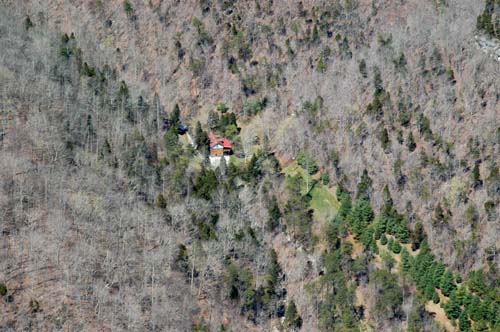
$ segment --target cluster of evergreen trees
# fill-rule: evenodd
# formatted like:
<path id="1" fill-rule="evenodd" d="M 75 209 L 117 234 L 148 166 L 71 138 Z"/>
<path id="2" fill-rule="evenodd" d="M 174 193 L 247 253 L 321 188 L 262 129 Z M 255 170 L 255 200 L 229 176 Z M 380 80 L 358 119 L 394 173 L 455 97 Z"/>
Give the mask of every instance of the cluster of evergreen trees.
<path id="1" fill-rule="evenodd" d="M 240 306 L 242 314 L 246 314 L 249 319 L 254 320 L 260 315 L 268 315 L 282 317 L 286 314 L 283 306 L 280 302 L 286 294 L 279 288 L 282 275 L 281 268 L 278 262 L 276 252 L 272 248 L 268 253 L 267 269 L 264 277 L 265 283 L 259 287 L 255 287 L 254 277 L 251 271 L 247 268 L 233 259 L 228 259 L 226 266 L 226 272 L 224 278 L 228 298 L 238 303 Z M 298 315 L 296 308 L 289 308 L 285 311 L 290 320 L 290 324 L 295 323 Z M 292 306 L 295 306 L 292 300 Z M 293 316 L 291 311 L 294 311 Z"/>
<path id="2" fill-rule="evenodd" d="M 441 304 L 445 311 L 448 318 L 453 321 L 457 320 L 461 331 L 470 331 L 472 325 L 475 331 L 494 331 L 500 327 L 500 297 L 494 285 L 488 285 L 482 271 L 472 271 L 467 281 L 462 281 L 460 276 L 454 276 L 452 272 L 445 269 L 444 265 L 436 261 L 425 240 L 415 258 L 405 251 L 401 255 L 401 270 L 415 281 L 418 288 L 427 299 L 439 304 L 440 300 L 436 290 L 440 290 L 445 299 Z"/>
<path id="3" fill-rule="evenodd" d="M 234 112 L 228 112 L 228 108 L 223 104 L 219 104 L 216 111 L 210 111 L 208 118 L 208 125 L 209 129 L 216 132 L 220 132 L 224 136 L 233 139 L 238 135 L 239 131 L 236 121 L 236 116 Z"/>
<path id="4" fill-rule="evenodd" d="M 291 232 L 298 241 L 305 243 L 311 239 L 311 227 L 313 219 L 313 211 L 309 205 L 311 198 L 310 193 L 303 194 L 302 189 L 304 180 L 300 174 L 293 176 L 288 176 L 287 181 L 287 186 L 289 197 L 284 207 L 284 218 L 286 222 L 287 229 Z"/>
<path id="5" fill-rule="evenodd" d="M 347 241 L 343 239 L 345 232 L 342 225 L 337 218 L 328 223 L 326 231 L 326 237 L 328 245 L 328 250 L 322 255 L 322 263 L 323 269 L 322 274 L 317 282 L 311 286 L 315 296 L 319 293 L 325 294 L 322 300 L 319 304 L 318 324 L 320 331 L 360 331 L 359 321 L 363 316 L 363 308 L 356 306 L 355 299 L 355 290 L 356 286 L 353 282 L 355 271 L 358 271 L 360 267 L 359 263 L 351 257 L 352 249 L 352 245 Z"/>
<path id="6" fill-rule="evenodd" d="M 500 39 L 500 0 L 486 0 L 485 8 L 482 13 L 478 16 L 477 21 L 477 29 L 482 30 L 493 37 Z"/>
<path id="7" fill-rule="evenodd" d="M 484 273 L 480 271 L 471 272 L 467 281 L 462 281 L 460 275 L 455 275 L 442 264 L 435 259 L 427 243 L 426 236 L 421 223 L 417 223 L 412 231 L 405 217 L 397 212 L 387 186 L 382 193 L 384 203 L 379 214 L 375 216 L 369 202 L 369 196 L 371 184 L 367 174 L 363 174 L 358 189 L 357 198 L 353 206 L 350 194 L 339 184 L 337 191 L 337 195 L 342 205 L 336 217 L 327 227 L 326 234 L 331 246 L 338 247 L 340 242 L 339 237 L 345 236 L 347 229 L 364 244 L 365 252 L 372 253 L 378 253 L 377 239 L 381 245 L 388 247 L 391 252 L 401 255 L 400 271 L 414 280 L 419 291 L 426 300 L 441 304 L 450 320 L 459 325 L 460 331 L 493 331 L 500 328 L 500 295 L 495 287 L 497 279 L 488 282 Z M 402 244 L 411 243 L 411 254 Z M 379 275 L 384 280 L 388 281 L 392 277 Z M 437 290 L 444 296 L 444 301 L 439 296 Z M 397 293 L 391 299 L 396 301 Z"/>
<path id="8" fill-rule="evenodd" d="M 341 330 L 346 331 L 357 330 L 362 311 L 354 305 L 354 286 L 348 281 L 352 279 L 352 271 L 363 274 L 361 264 L 351 258 L 349 243 L 342 240 L 348 230 L 363 243 L 366 252 L 378 253 L 377 239 L 395 254 L 401 254 L 401 271 L 411 277 L 424 297 L 442 305 L 450 319 L 458 322 L 461 331 L 478 330 L 494 330 L 500 328 L 500 298 L 493 282 L 488 281 L 484 273 L 473 271 L 466 281 L 460 281 L 441 263 L 436 261 L 428 247 L 422 225 L 417 223 L 411 231 L 407 219 L 396 211 L 387 188 L 383 192 L 384 204 L 377 217 L 370 206 L 371 180 L 365 170 L 361 179 L 354 204 L 349 193 L 339 184 L 337 195 L 342 205 L 337 216 L 328 226 L 327 233 L 329 248 L 323 257 L 324 269 L 319 285 L 327 294 L 319 307 L 320 324 L 325 331 Z M 170 122 L 174 124 L 164 134 L 165 157 L 158 158 L 158 146 L 146 140 L 147 133 L 156 133 L 164 118 L 152 115 L 151 111 L 162 108 L 156 97 L 152 106 L 140 95 L 134 104 L 127 83 L 116 81 L 116 72 L 107 66 L 100 68 L 94 67 L 83 61 L 83 55 L 76 46 L 75 37 L 64 35 L 59 49 L 60 63 L 51 69 L 52 78 L 65 85 L 77 88 L 77 82 L 71 72 L 75 70 L 94 94 L 100 107 L 124 118 L 132 128 L 141 123 L 144 132 L 135 129 L 120 142 L 97 138 L 98 130 L 94 114 L 89 112 L 76 122 L 67 124 L 67 141 L 68 159 L 72 159 L 72 151 L 75 146 L 87 147 L 113 166 L 123 168 L 137 192 L 145 195 L 145 202 L 155 203 L 156 208 L 165 209 L 169 203 L 162 192 L 155 197 L 148 197 L 148 185 L 157 188 L 162 181 L 166 181 L 171 192 L 184 197 L 191 190 L 197 198 L 210 201 L 219 187 L 228 193 L 236 190 L 236 179 L 240 178 L 250 184 L 255 183 L 265 174 L 275 174 L 279 169 L 279 164 L 272 154 L 262 151 L 252 156 L 249 162 L 240 166 L 222 164 L 218 170 L 204 168 L 190 176 L 185 176 L 190 152 L 179 144 L 176 126 L 179 121 L 180 111 L 177 105 L 171 113 Z M 227 265 L 226 282 L 229 298 L 240 303 L 243 311 L 254 317 L 260 312 L 277 310 L 286 315 L 287 325 L 300 327 L 300 316 L 294 303 L 290 301 L 286 314 L 275 305 L 283 295 L 278 289 L 281 271 L 275 253 L 271 250 L 265 286 L 255 288 L 252 274 L 240 263 L 232 259 Z M 303 178 L 296 176 L 288 179 L 289 198 L 282 211 L 275 196 L 269 202 L 269 229 L 276 229 L 284 216 L 287 224 L 299 240 L 308 240 L 311 235 L 312 211 L 309 207 L 309 196 L 301 193 Z M 220 131 L 230 137 L 237 135 L 236 116 L 221 106 L 218 113 L 212 114 L 209 125 L 211 129 Z M 390 272 L 375 275 L 384 285 L 389 297 L 382 302 L 391 304 L 391 312 L 398 313 L 399 297 Z M 216 239 L 217 216 L 206 220 L 193 219 L 201 240 Z M 191 278 L 197 273 L 190 266 L 188 248 L 181 244 L 175 259 L 177 268 Z M 314 161 L 305 154 L 298 161 L 311 174 L 318 171 Z M 196 140 L 200 146 L 206 146 L 208 139 L 200 124 L 196 131 Z M 385 97 L 379 73 L 375 77 L 375 99 Z M 492 192 L 497 193 L 498 170 L 486 180 Z M 413 251 L 419 250 L 415 257 L 400 244 L 411 243 Z M 425 132 L 428 124 L 422 119 L 419 125 L 420 131 Z M 322 107 L 313 105 L 307 109 L 313 113 Z M 439 299 L 437 288 L 444 296 L 446 300 Z M 374 110 L 383 109 L 375 104 Z M 477 175 L 475 185 L 480 185 Z M 488 8 L 488 16 L 494 13 Z M 77 125 L 82 130 L 74 130 Z"/>

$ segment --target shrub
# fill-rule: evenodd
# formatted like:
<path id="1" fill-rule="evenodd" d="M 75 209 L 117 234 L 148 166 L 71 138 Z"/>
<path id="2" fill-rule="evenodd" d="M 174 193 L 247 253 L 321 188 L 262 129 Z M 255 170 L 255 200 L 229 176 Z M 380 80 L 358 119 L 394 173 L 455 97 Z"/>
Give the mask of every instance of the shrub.
<path id="1" fill-rule="evenodd" d="M 472 171 L 471 175 L 472 181 L 472 185 L 474 189 L 476 189 L 482 186 L 483 182 L 482 183 L 480 172 L 479 163 L 475 163 L 475 165 Z"/>
<path id="2" fill-rule="evenodd" d="M 167 203 L 165 198 L 163 194 L 161 193 L 159 193 L 156 200 L 156 207 L 161 209 L 165 209 L 167 207 Z"/>
<path id="3" fill-rule="evenodd" d="M 465 218 L 467 222 L 473 226 L 474 226 L 477 221 L 478 221 L 479 217 L 477 210 L 474 204 L 472 203 L 470 203 L 467 207 L 465 211 Z"/>
<path id="4" fill-rule="evenodd" d="M 496 197 L 500 195 L 500 172 L 499 167 L 493 167 L 490 172 L 490 174 L 486 180 L 487 180 L 487 189 L 488 195 L 493 196 L 491 197 Z"/>
<path id="5" fill-rule="evenodd" d="M 218 103 L 216 107 L 217 111 L 222 112 L 220 113 L 225 113 L 230 109 L 223 103 Z"/>
<path id="6" fill-rule="evenodd" d="M 24 26 L 25 24 L 25 29 L 28 30 L 33 27 L 34 27 L 34 25 L 30 17 L 31 16 L 26 16 Z"/>
<path id="7" fill-rule="evenodd" d="M 129 0 L 125 0 L 123 4 L 124 9 L 126 14 L 129 16 L 133 15 L 134 11 L 134 9 L 132 5 Z"/>
<path id="8" fill-rule="evenodd" d="M 400 52 L 397 58 L 393 59 L 393 61 L 396 71 L 397 71 L 401 72 L 405 70 L 407 63 L 407 61 L 404 52 L 400 51 Z"/>
<path id="9" fill-rule="evenodd" d="M 40 309 L 40 305 L 38 301 L 34 299 L 31 299 L 29 303 L 29 306 L 31 310 L 31 312 L 35 313 L 39 311 Z"/>
<path id="10" fill-rule="evenodd" d="M 431 138 L 432 136 L 432 132 L 430 126 L 430 121 L 424 114 L 420 113 L 417 118 L 417 127 L 419 132 L 421 136 L 426 138 L 427 139 Z"/>
<path id="11" fill-rule="evenodd" d="M 191 57 L 189 63 L 189 68 L 192 72 L 194 76 L 200 76 L 203 72 L 205 69 L 205 67 L 206 63 L 204 59 L 198 59 Z"/>
<path id="12" fill-rule="evenodd" d="M 491 200 L 484 203 L 484 208 L 489 220 L 493 221 L 494 220 L 495 220 L 497 214 L 495 210 L 495 203 Z"/>
<path id="13" fill-rule="evenodd" d="M 7 294 L 7 288 L 5 284 L 4 283 L 0 283 L 0 296 L 3 296 Z"/>
<path id="14" fill-rule="evenodd" d="M 322 172 L 320 178 L 321 180 L 324 185 L 328 185 L 330 181 L 330 177 L 328 172 Z"/>
<path id="15" fill-rule="evenodd" d="M 326 66 L 325 59 L 321 56 L 320 56 L 317 62 L 316 70 L 320 73 L 324 73 L 326 70 Z"/>

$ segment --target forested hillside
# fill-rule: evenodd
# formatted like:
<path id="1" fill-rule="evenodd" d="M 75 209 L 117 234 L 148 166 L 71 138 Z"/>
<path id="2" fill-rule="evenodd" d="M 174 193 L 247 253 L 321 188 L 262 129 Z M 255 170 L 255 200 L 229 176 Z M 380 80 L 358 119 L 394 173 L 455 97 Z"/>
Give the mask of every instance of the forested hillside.
<path id="1" fill-rule="evenodd" d="M 320 1 L 165 0 L 11 1 L 0 1 L 0 331 L 415 331 L 500 331 L 499 263 L 500 231 L 500 6 L 499 0 L 354 0 Z M 215 156 L 213 140 L 220 140 L 227 158 Z"/>

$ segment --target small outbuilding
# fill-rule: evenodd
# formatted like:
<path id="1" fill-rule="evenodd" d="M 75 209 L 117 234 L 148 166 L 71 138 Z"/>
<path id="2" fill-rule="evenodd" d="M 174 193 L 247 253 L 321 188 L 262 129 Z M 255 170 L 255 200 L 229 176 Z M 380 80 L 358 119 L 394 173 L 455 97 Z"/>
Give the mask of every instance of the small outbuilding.
<path id="1" fill-rule="evenodd" d="M 188 126 L 184 124 L 180 124 L 179 126 L 178 124 L 177 130 L 178 134 L 183 135 L 188 131 Z"/>

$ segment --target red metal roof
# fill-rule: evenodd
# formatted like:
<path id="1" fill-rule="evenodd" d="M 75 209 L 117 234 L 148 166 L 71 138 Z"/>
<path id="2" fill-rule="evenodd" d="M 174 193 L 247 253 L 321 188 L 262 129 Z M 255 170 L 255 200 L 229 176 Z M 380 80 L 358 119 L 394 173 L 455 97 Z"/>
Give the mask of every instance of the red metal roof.
<path id="1" fill-rule="evenodd" d="M 211 148 L 219 144 L 220 144 L 224 147 L 222 148 L 232 148 L 232 144 L 231 143 L 228 139 L 216 134 L 212 132 L 208 132 L 208 137 L 210 141 L 210 146 Z"/>
<path id="2" fill-rule="evenodd" d="M 231 142 L 228 139 L 224 138 L 223 141 L 223 147 L 226 148 L 232 148 Z"/>

